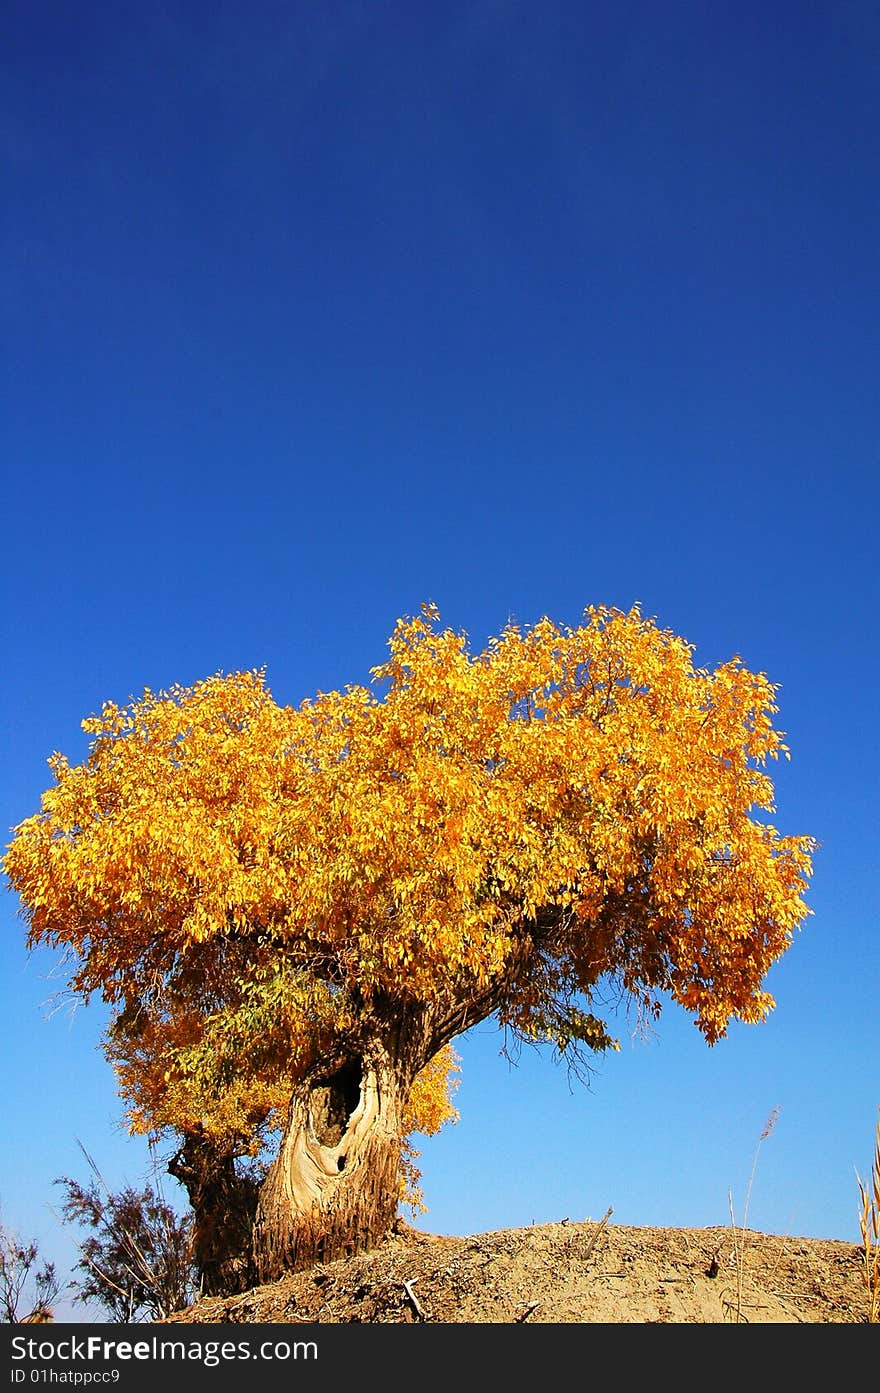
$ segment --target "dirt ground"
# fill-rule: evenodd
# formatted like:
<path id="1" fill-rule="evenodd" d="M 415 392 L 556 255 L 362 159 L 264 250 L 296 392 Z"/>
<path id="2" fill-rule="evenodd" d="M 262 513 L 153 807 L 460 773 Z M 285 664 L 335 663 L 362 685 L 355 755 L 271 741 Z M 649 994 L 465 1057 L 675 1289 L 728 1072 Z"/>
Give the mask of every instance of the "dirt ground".
<path id="1" fill-rule="evenodd" d="M 596 1221 L 552 1223 L 462 1237 L 431 1236 L 402 1225 L 383 1246 L 367 1254 L 326 1264 L 231 1298 L 208 1298 L 169 1319 L 174 1323 L 468 1323 L 867 1323 L 867 1293 L 861 1273 L 861 1249 L 851 1242 L 775 1236 L 733 1226 L 696 1229 L 617 1226 L 607 1217 Z"/>

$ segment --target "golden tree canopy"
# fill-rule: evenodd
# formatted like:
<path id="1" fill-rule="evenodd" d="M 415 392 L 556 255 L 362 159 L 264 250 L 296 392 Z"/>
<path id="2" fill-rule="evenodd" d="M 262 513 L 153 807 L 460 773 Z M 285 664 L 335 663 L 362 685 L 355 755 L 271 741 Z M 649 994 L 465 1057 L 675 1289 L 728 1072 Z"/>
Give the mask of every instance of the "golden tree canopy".
<path id="1" fill-rule="evenodd" d="M 735 658 L 710 671 L 694 667 L 691 645 L 634 610 L 588 608 L 579 626 L 508 626 L 478 654 L 427 605 L 417 617 L 398 620 L 373 684 L 320 694 L 296 707 L 276 705 L 261 671 L 217 675 L 119 706 L 111 702 L 82 725 L 92 738 L 87 758 L 75 767 L 57 753 L 40 812 L 18 825 L 3 864 L 27 917 L 30 944 L 64 945 L 74 954 L 73 990 L 109 1001 L 116 1022 L 107 1046 L 143 1126 L 166 1125 L 180 1108 L 242 1110 L 271 1108 L 274 1088 L 288 1085 L 349 1034 L 376 1000 L 438 1013 L 438 1046 L 487 1013 L 521 1037 L 603 1049 L 613 1041 L 590 1008 L 602 980 L 656 1013 L 665 994 L 689 1011 L 710 1044 L 723 1036 L 730 1020 L 759 1021 L 773 1005 L 763 981 L 808 912 L 804 900 L 814 844 L 808 836 L 782 836 L 761 814 L 773 812 L 773 788 L 765 764 L 787 750 L 774 724 L 776 688 Z"/>

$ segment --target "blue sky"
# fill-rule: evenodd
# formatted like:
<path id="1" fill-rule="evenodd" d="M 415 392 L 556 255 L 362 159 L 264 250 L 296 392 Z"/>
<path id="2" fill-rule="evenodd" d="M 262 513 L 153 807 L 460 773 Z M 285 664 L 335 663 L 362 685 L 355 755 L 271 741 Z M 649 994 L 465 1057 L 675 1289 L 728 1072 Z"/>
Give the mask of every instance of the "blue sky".
<path id="1" fill-rule="evenodd" d="M 776 683 L 792 761 L 775 768 L 778 827 L 819 839 L 808 921 L 768 982 L 779 1003 L 770 1019 L 707 1050 L 691 1021 L 670 1007 L 649 1040 L 612 1021 L 624 1045 L 582 1089 L 547 1057 L 527 1055 L 510 1071 L 488 1026 L 461 1040 L 460 1122 L 422 1147 L 427 1229 L 454 1234 L 613 1211 L 613 1222 L 697 1226 L 730 1222 L 729 1192 L 740 1215 L 759 1134 L 774 1107 L 782 1111 L 761 1151 L 750 1200 L 749 1225 L 782 1234 L 858 1239 L 856 1170 L 868 1173 L 879 1105 L 877 584 L 880 171 L 877 142 L 880 17 L 870 3 L 484 3 L 167 3 L 146 7 L 13 3 L 6 10 L 0 93 L 4 185 L 0 269 L 4 333 L 2 823 L 8 830 L 38 807 L 51 751 L 86 754 L 80 721 L 107 700 L 263 664 L 279 703 L 368 678 L 398 617 L 430 599 L 477 650 L 509 620 L 576 623 L 587 604 L 634 604 L 691 641 L 704 667 L 737 654 Z M 112 1075 L 99 1050 L 101 1008 L 45 1016 L 50 959 L 26 956 L 16 897 L 6 892 L 0 910 L 5 1101 L 0 1162 L 0 1217 L 69 1269 L 75 1250 L 57 1216 L 57 1175 L 85 1177 L 80 1139 L 113 1184 L 143 1181 L 147 1155 L 125 1135 Z"/>

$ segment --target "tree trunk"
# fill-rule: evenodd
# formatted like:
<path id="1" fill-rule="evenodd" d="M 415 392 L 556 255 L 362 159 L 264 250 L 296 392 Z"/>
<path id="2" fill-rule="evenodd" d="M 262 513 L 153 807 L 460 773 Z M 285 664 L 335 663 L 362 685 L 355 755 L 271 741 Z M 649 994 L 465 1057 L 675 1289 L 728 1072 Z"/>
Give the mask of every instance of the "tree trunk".
<path id="1" fill-rule="evenodd" d="M 260 1191 L 254 1234 L 254 1261 L 259 1281 L 272 1281 L 286 1271 L 295 1271 L 375 1247 L 387 1237 L 396 1219 L 401 1192 L 401 1132 L 404 1107 L 412 1080 L 425 1059 L 414 1055 L 413 1040 L 404 1048 L 399 1031 L 389 1038 L 376 1042 L 332 1071 L 305 1080 L 292 1097 L 286 1131 L 277 1157 Z"/>
<path id="2" fill-rule="evenodd" d="M 297 1271 L 374 1248 L 388 1236 L 394 1225 L 403 1191 L 401 1159 L 405 1110 L 414 1078 L 443 1045 L 491 1014 L 508 990 L 506 979 L 500 977 L 470 999 L 407 1005 L 389 995 L 374 998 L 359 1033 L 359 1045 L 331 1066 L 306 1077 L 292 1095 L 286 1129 L 278 1154 L 260 1190 L 253 1233 L 253 1263 L 258 1282 L 271 1282 L 286 1272 Z"/>
<path id="3" fill-rule="evenodd" d="M 251 1239 L 259 1189 L 250 1177 L 240 1175 L 236 1169 L 234 1149 L 221 1147 L 210 1139 L 197 1134 L 189 1134 L 180 1150 L 168 1165 L 168 1171 L 186 1187 L 194 1217 L 193 1226 L 194 1256 L 203 1295 L 233 1294 L 254 1284 L 251 1248 Z"/>

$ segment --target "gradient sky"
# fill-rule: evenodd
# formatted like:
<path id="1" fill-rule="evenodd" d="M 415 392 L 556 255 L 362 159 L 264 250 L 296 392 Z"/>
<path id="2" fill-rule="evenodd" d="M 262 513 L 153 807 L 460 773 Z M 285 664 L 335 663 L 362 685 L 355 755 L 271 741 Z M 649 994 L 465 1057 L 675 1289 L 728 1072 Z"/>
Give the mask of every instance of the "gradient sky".
<path id="1" fill-rule="evenodd" d="M 145 7 L 6 0 L 0 73 L 3 541 L 2 826 L 36 812 L 53 749 L 79 760 L 88 749 L 79 722 L 103 703 L 214 673 L 262 666 L 280 704 L 369 678 L 397 618 L 430 599 L 478 651 L 507 621 L 577 623 L 587 604 L 633 605 L 691 641 L 701 667 L 738 655 L 776 682 L 792 760 L 775 767 L 778 827 L 819 839 L 808 921 L 768 981 L 779 1005 L 765 1025 L 736 1028 L 711 1051 L 679 1008 L 669 1007 L 649 1040 L 612 1019 L 623 1046 L 583 1089 L 541 1053 L 509 1068 L 488 1025 L 461 1040 L 460 1122 L 423 1146 L 424 1229 L 456 1234 L 606 1212 L 619 1224 L 720 1225 L 741 1214 L 759 1135 L 774 1107 L 781 1113 L 761 1149 L 749 1203 L 749 1226 L 786 1235 L 858 1239 L 856 1171 L 868 1174 L 880 1101 L 878 1007 L 878 369 L 880 365 L 880 15 L 871 3 L 626 3 L 298 0 L 170 0 Z M 52 959 L 26 956 L 16 897 L 6 891 L 0 908 L 4 1079 L 0 1219 L 69 1271 L 76 1249 L 57 1216 L 59 1175 L 86 1177 L 81 1140 L 113 1186 L 146 1179 L 146 1150 L 126 1137 L 112 1075 L 100 1052 L 101 1006 L 46 1016 Z"/>

